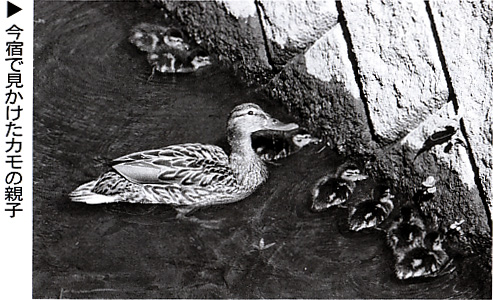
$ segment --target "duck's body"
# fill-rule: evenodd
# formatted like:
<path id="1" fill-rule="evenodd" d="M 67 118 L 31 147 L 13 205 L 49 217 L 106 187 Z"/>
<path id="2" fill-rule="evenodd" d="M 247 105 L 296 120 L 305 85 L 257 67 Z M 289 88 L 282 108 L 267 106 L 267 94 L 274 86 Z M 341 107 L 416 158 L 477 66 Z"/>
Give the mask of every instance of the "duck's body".
<path id="1" fill-rule="evenodd" d="M 393 222 L 392 223 L 387 231 L 387 242 L 397 259 L 400 260 L 402 255 L 406 253 L 410 250 L 424 245 L 424 239 L 426 232 L 425 224 L 424 223 L 411 207 L 406 206 L 401 209 L 401 213 L 398 219 Z"/>
<path id="2" fill-rule="evenodd" d="M 140 50 L 147 53 L 147 59 L 152 68 L 153 72 L 158 71 L 162 73 L 192 73 L 200 68 L 211 64 L 210 58 L 206 51 L 200 47 L 189 42 L 182 31 L 176 28 L 165 27 L 163 26 L 145 23 L 141 23 L 132 28 L 129 40 L 132 44 L 136 45 Z"/>
<path id="3" fill-rule="evenodd" d="M 372 190 L 372 196 L 374 199 L 367 200 L 359 203 L 350 210 L 348 222 L 350 231 L 359 231 L 363 229 L 376 227 L 384 221 L 388 217 L 394 206 L 392 200 L 394 197 L 390 192 L 390 188 L 385 186 L 380 188 L 376 196 Z"/>
<path id="4" fill-rule="evenodd" d="M 327 209 L 331 207 L 339 206 L 347 201 L 356 186 L 356 182 L 358 181 L 367 179 L 367 176 L 362 174 L 360 170 L 356 166 L 343 164 L 338 170 L 335 176 L 329 175 L 331 174 L 322 177 L 317 181 L 312 190 L 312 205 L 311 207 L 312 211 L 319 212 Z"/>
<path id="5" fill-rule="evenodd" d="M 414 248 L 409 251 L 405 252 L 402 256 L 398 257 L 395 267 L 395 273 L 397 278 L 403 280 L 411 278 L 426 277 L 435 277 L 445 273 L 453 271 L 454 267 L 451 260 L 442 247 L 442 243 L 443 239 L 442 235 L 437 232 L 431 232 L 426 235 L 424 245 L 419 247 Z"/>
<path id="6" fill-rule="evenodd" d="M 265 164 L 255 152 L 251 145 L 251 133 L 260 130 L 291 130 L 297 128 L 297 124 L 284 124 L 274 119 L 264 112 L 255 104 L 248 103 L 237 106 L 231 113 L 228 122 L 228 139 L 231 146 L 231 153 L 229 157 L 220 147 L 194 143 L 168 146 L 160 149 L 139 152 L 120 157 L 114 161 L 113 170 L 104 174 L 98 179 L 82 185 L 70 194 L 72 201 L 94 204 L 120 202 L 168 204 L 185 213 L 198 207 L 235 202 L 243 199 L 251 194 L 267 179 L 268 173 Z"/>
<path id="7" fill-rule="evenodd" d="M 270 162 L 285 158 L 299 151 L 304 147 L 310 144 L 320 142 L 320 139 L 315 138 L 307 133 L 298 132 L 292 131 L 294 132 L 289 132 L 273 133 L 269 134 L 265 133 L 256 135 L 252 138 L 252 146 L 261 159 L 267 162 Z"/>

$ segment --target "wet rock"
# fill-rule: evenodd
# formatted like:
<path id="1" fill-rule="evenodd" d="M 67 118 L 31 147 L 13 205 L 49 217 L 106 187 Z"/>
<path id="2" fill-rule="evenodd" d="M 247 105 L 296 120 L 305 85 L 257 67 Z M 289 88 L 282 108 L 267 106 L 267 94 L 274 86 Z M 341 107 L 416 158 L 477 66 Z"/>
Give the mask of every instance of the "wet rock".
<path id="1" fill-rule="evenodd" d="M 467 151 L 464 137 L 459 130 L 453 135 L 450 142 L 452 146 L 449 152 L 445 152 L 446 143 L 437 145 L 413 161 L 414 154 L 420 149 L 427 138 L 437 130 L 450 126 L 459 128 L 459 116 L 455 114 L 452 102 L 448 104 L 434 114 L 430 116 L 400 142 L 403 148 L 404 158 L 414 168 L 414 172 L 418 173 L 420 178 L 425 178 L 427 174 L 436 176 L 432 172 L 440 170 L 440 174 L 435 174 L 443 179 L 437 181 L 439 191 L 436 198 L 436 203 L 432 203 L 433 208 L 441 212 L 441 218 L 447 227 L 454 222 L 464 218 L 470 229 L 478 234 L 487 234 L 489 230 L 486 213 L 478 190 L 474 180 L 474 172 Z"/>
<path id="2" fill-rule="evenodd" d="M 287 64 L 281 72 L 272 79 L 266 89 L 270 96 L 280 100 L 312 130 L 320 132 L 330 140 L 330 144 L 337 148 L 341 152 L 349 153 L 368 148 L 371 138 L 363 104 L 359 97 L 359 90 L 353 74 L 352 66 L 347 54 L 347 46 L 344 39 L 341 25 L 337 25 L 327 32 L 302 54 L 297 55 Z"/>
<path id="3" fill-rule="evenodd" d="M 370 118 L 376 137 L 386 143 L 393 142 L 407 133 L 428 115 L 443 105 L 447 100 L 448 91 L 435 43 L 430 27 L 430 21 L 427 15 L 424 2 L 394 1 L 369 1 L 364 5 L 359 1 L 344 1 L 342 6 L 353 46 L 359 70 L 363 91 L 366 97 Z"/>
<path id="4" fill-rule="evenodd" d="M 493 194 L 492 177 L 493 162 L 491 156 L 493 152 L 493 140 L 492 136 L 493 110 L 492 100 L 493 90 L 493 54 L 492 50 L 493 38 L 493 4 L 487 0 L 482 2 L 466 1 L 447 3 L 439 1 L 431 1 L 430 5 L 438 36 L 442 47 L 447 69 L 450 74 L 451 82 L 456 98 L 460 117 L 462 117 L 467 140 L 470 144 L 472 153 L 479 172 L 481 188 L 485 193 L 485 199 L 491 215 Z"/>

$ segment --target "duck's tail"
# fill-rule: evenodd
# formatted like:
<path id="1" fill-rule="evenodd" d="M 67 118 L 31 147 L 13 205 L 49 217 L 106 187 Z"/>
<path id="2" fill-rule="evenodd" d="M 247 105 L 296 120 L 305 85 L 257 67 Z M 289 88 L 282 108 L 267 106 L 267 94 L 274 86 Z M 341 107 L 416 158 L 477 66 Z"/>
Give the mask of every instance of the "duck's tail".
<path id="1" fill-rule="evenodd" d="M 82 202 L 88 204 L 98 204 L 111 203 L 118 202 L 118 195 L 105 195 L 96 193 L 92 191 L 92 190 L 97 182 L 97 180 L 95 180 L 84 184 L 80 186 L 69 194 L 70 199 L 75 202 Z"/>

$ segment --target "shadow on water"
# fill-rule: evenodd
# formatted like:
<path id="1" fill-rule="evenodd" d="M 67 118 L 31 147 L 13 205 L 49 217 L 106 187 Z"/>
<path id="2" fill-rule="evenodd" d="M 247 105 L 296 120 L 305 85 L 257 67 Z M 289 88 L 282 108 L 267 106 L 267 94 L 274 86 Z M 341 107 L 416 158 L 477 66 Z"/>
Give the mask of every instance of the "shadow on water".
<path id="1" fill-rule="evenodd" d="M 386 298 L 469 298 L 488 297 L 489 287 L 470 279 L 473 271 L 464 269 L 434 280 L 406 283 L 400 282 L 393 277 L 391 254 L 379 232 L 349 233 L 346 227 L 347 212 L 342 208 L 315 215 L 308 210 L 310 185 L 322 175 L 334 170 L 342 160 L 330 151 L 308 148 L 282 161 L 281 166 L 270 166 L 271 178 L 254 195 L 238 203 L 199 210 L 194 215 L 201 219 L 222 220 L 219 229 L 207 229 L 192 223 L 176 220 L 174 211 L 167 206 L 122 204 L 92 206 L 70 202 L 66 195 L 79 185 L 96 177 L 107 168 L 107 161 L 131 152 L 186 142 L 216 143 L 224 139 L 226 118 L 230 110 L 239 103 L 256 101 L 271 114 L 285 121 L 291 121 L 284 111 L 244 88 L 228 71 L 213 68 L 185 76 L 156 76 L 147 83 L 150 70 L 144 55 L 127 42 L 128 30 L 137 23 L 149 19 L 161 20 L 160 16 L 140 7 L 138 2 L 39 2 L 35 2 L 35 48 L 34 212 L 33 297 L 40 298 L 206 298 L 212 297 L 271 298 L 353 298 L 357 297 Z"/>

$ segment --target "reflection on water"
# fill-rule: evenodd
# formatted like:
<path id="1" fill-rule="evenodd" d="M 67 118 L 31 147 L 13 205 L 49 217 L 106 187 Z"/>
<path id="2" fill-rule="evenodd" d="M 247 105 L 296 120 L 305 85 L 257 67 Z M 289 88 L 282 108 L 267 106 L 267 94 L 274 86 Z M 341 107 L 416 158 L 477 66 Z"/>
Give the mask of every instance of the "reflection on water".
<path id="1" fill-rule="evenodd" d="M 284 111 L 246 89 L 227 71 L 217 68 L 183 76 L 159 75 L 147 82 L 150 71 L 145 56 L 127 41 L 129 28 L 142 21 L 160 20 L 152 11 L 141 9 L 138 2 L 36 2 L 34 18 L 44 20 L 35 24 L 35 36 L 34 231 L 34 298 L 114 298 L 229 297 L 256 298 L 260 297 L 349 298 L 361 297 L 384 298 L 465 298 L 492 297 L 488 280 L 480 281 L 471 262 L 459 265 L 456 272 L 437 279 L 403 283 L 393 278 L 392 256 L 380 232 L 353 233 L 346 230 L 347 211 L 339 208 L 316 214 L 309 211 L 309 193 L 312 183 L 343 161 L 328 150 L 317 153 L 318 148 L 310 146 L 282 161 L 280 166 L 270 166 L 271 178 L 252 196 L 238 203 L 202 209 L 194 214 L 201 219 L 221 220 L 220 229 L 213 230 L 175 219 L 175 212 L 168 207 L 124 204 L 91 206 L 69 201 L 67 194 L 81 184 L 94 178 L 106 169 L 108 160 L 131 152 L 186 142 L 218 143 L 224 140 L 226 118 L 232 107 L 243 102 L 257 102 L 268 112 L 284 121 L 291 121 Z"/>

